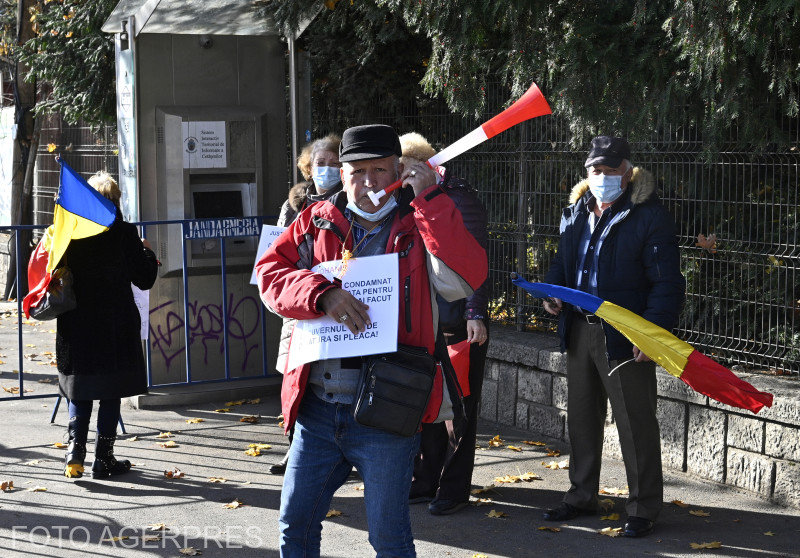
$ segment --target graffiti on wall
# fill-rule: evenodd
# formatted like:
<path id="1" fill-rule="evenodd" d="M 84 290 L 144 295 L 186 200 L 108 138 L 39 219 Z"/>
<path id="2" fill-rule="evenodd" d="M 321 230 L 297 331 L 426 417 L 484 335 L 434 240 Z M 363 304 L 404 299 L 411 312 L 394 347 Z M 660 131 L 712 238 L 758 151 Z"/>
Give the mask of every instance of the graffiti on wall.
<path id="1" fill-rule="evenodd" d="M 190 346 L 202 345 L 203 364 L 208 364 L 210 353 L 224 354 L 224 333 L 223 308 L 222 304 L 206 303 L 202 304 L 197 300 L 189 302 L 187 320 L 183 319 L 183 308 L 181 302 L 172 300 L 150 309 L 150 340 L 153 359 L 160 357 L 164 362 L 168 372 L 174 359 L 184 354 L 186 341 L 185 328 L 188 328 Z M 229 354 L 242 355 L 241 372 L 246 370 L 251 353 L 259 348 L 260 334 L 260 303 L 255 297 L 245 296 L 237 300 L 234 293 L 228 295 L 227 314 Z"/>

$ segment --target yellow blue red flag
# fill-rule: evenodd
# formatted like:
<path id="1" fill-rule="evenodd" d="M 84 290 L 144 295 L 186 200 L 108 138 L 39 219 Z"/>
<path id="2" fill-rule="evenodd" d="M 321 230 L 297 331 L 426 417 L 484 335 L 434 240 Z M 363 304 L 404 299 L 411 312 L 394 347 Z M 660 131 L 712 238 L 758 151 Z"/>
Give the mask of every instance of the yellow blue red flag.
<path id="1" fill-rule="evenodd" d="M 60 166 L 60 186 L 55 203 L 53 224 L 48 228 L 31 256 L 28 267 L 28 278 L 29 292 L 23 300 L 23 310 L 29 318 L 30 307 L 36 307 L 47 291 L 54 270 L 61 260 L 71 240 L 90 237 L 106 231 L 114 222 L 116 215 L 116 209 L 113 203 L 94 189 L 78 174 L 62 160 L 58 158 Z"/>
<path id="2" fill-rule="evenodd" d="M 594 314 L 619 331 L 630 341 L 652 360 L 656 362 L 672 375 L 678 377 L 694 390 L 720 402 L 756 413 L 764 407 L 772 407 L 773 394 L 760 391 L 747 382 L 737 377 L 733 372 L 696 350 L 690 345 L 659 326 L 624 308 L 587 293 L 565 287 L 544 283 L 530 283 L 515 275 L 512 279 L 513 284 L 528 291 L 532 296 L 541 298 L 554 297 Z"/>

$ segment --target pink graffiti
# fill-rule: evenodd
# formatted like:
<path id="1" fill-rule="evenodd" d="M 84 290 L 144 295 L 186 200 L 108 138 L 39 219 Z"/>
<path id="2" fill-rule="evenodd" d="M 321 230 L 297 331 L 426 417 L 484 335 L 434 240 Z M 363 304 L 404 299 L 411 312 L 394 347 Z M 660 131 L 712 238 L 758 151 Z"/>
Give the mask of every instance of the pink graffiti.
<path id="1" fill-rule="evenodd" d="M 196 300 L 188 304 L 188 319 L 184 320 L 182 316 L 183 312 L 176 301 L 168 301 L 150 310 L 150 342 L 153 353 L 161 355 L 166 365 L 168 372 L 174 359 L 185 353 L 185 338 L 184 329 L 188 323 L 190 346 L 201 342 L 203 349 L 203 363 L 208 364 L 209 351 L 216 351 L 220 354 L 224 354 L 224 342 L 223 311 L 222 304 L 201 304 Z M 250 341 L 260 330 L 260 304 L 254 297 L 248 296 L 236 301 L 233 292 L 228 297 L 227 314 L 229 354 L 243 354 L 241 370 L 245 372 L 251 352 L 259 348 L 259 343 Z M 159 321 L 158 316 L 163 316 Z"/>

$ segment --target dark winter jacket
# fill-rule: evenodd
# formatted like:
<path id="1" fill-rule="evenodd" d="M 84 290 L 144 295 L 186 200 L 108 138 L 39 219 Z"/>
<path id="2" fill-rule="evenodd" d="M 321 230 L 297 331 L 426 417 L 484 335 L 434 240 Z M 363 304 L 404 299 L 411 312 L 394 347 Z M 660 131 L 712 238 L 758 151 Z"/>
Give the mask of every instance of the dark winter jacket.
<path id="1" fill-rule="evenodd" d="M 631 180 L 622 197 L 607 210 L 622 217 L 611 229 L 601 246 L 597 274 L 598 297 L 623 307 L 668 330 L 676 327 L 685 295 L 685 281 L 680 271 L 680 256 L 674 221 L 657 197 L 655 179 L 649 172 L 635 167 Z M 580 263 L 579 248 L 580 239 L 595 201 L 589 190 L 588 180 L 584 179 L 574 187 L 570 199 L 571 205 L 562 212 L 561 235 L 557 253 L 545 278 L 545 282 L 576 289 L 577 267 Z M 632 344 L 611 326 L 603 322 L 606 338 L 606 347 L 609 360 L 626 360 L 632 358 Z M 568 331 L 576 314 L 566 303 L 559 320 L 559 331 L 562 351 L 567 350 Z"/>
<path id="2" fill-rule="evenodd" d="M 143 246 L 135 226 L 123 221 L 120 212 L 108 231 L 92 237 L 71 241 L 65 254 L 66 262 L 73 274 L 77 308 L 57 318 L 56 354 L 61 394 L 72 400 L 94 400 L 125 397 L 147 392 L 146 370 L 140 337 L 140 317 L 131 288 L 131 283 L 144 290 L 152 288 L 157 274 L 157 261 L 154 253 Z"/>
<path id="3" fill-rule="evenodd" d="M 317 194 L 312 180 L 307 182 L 299 183 L 291 188 L 287 199 L 282 206 L 276 226 L 281 226 L 288 227 L 302 210 L 315 202 L 327 200 L 336 193 L 342 190 L 342 184 L 341 182 L 321 194 Z"/>

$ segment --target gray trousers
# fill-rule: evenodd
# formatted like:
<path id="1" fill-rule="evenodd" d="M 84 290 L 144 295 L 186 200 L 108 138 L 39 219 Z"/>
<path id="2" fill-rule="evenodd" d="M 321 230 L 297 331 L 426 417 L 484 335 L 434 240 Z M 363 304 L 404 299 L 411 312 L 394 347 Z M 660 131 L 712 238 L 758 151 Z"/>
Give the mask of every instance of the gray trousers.
<path id="1" fill-rule="evenodd" d="M 579 508 L 592 510 L 597 508 L 605 419 L 609 400 L 617 428 L 628 481 L 629 497 L 626 506 L 627 515 L 655 520 L 662 506 L 663 496 L 663 483 L 659 426 L 656 415 L 657 389 L 654 362 L 631 362 L 620 367 L 609 377 L 609 371 L 621 362 L 612 360 L 612 368 L 608 363 L 605 347 L 605 335 L 601 324 L 589 324 L 583 317 L 575 315 L 570 328 L 568 350 L 568 425 L 571 450 L 569 473 L 571 485 L 563 501 Z"/>

